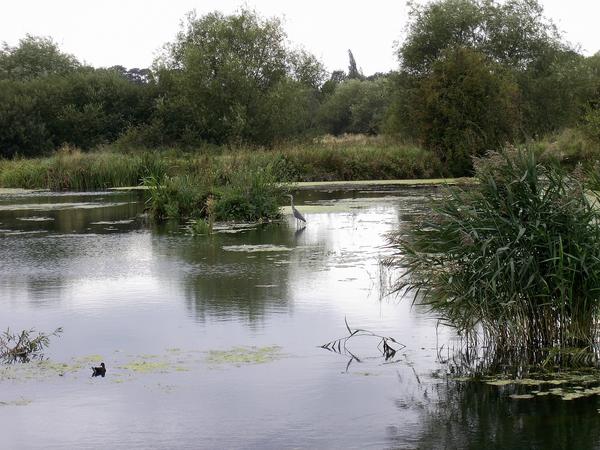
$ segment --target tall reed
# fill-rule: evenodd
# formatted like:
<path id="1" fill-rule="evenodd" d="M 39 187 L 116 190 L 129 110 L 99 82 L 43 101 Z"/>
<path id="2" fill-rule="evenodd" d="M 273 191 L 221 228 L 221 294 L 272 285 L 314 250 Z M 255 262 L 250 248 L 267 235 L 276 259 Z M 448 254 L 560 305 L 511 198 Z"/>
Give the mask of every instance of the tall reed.
<path id="1" fill-rule="evenodd" d="M 598 316 L 600 305 L 600 215 L 590 195 L 578 180 L 563 173 L 554 166 L 540 165 L 532 151 L 510 149 L 500 153 L 494 153 L 476 162 L 476 175 L 480 184 L 467 190 L 452 187 L 441 200 L 432 200 L 432 214 L 405 234 L 397 233 L 391 237 L 391 243 L 397 250 L 390 263 L 403 267 L 404 273 L 396 287 L 397 291 L 414 291 L 416 302 L 426 304 L 446 322 L 468 337 L 482 336 L 487 344 L 499 349 L 518 351 L 524 349 L 581 347 L 594 345 L 598 336 Z"/>

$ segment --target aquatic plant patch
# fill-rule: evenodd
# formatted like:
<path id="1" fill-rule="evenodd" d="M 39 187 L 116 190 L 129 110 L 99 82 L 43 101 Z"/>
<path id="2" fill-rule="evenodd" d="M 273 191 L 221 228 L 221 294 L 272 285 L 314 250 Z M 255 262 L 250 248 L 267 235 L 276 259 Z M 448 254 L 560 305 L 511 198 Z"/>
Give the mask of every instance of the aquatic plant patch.
<path id="1" fill-rule="evenodd" d="M 548 396 L 556 396 L 566 401 L 600 395 L 600 369 L 589 369 L 582 371 L 574 371 L 568 370 L 555 373 L 546 372 L 530 373 L 528 377 L 522 378 L 486 377 L 479 379 L 471 377 L 456 377 L 452 379 L 457 382 L 478 383 L 481 382 L 498 388 L 503 392 L 507 392 L 509 397 L 516 400 L 522 400 Z"/>
<path id="2" fill-rule="evenodd" d="M 282 348 L 278 346 L 257 347 L 253 346 L 240 346 L 225 350 L 210 350 L 206 356 L 205 362 L 212 366 L 220 366 L 229 365 L 240 366 L 250 364 L 265 364 L 282 358 L 285 356 L 282 352 Z"/>

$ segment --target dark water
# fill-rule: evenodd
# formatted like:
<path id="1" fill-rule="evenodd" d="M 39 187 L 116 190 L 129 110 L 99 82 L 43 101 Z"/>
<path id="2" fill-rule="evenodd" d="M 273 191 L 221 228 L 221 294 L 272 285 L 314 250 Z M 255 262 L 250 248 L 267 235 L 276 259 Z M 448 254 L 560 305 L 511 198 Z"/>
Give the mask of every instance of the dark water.
<path id="1" fill-rule="evenodd" d="M 143 216 L 143 204 L 135 193 L 37 194 L 0 196 L 0 329 L 65 330 L 52 339 L 44 362 L 0 370 L 0 448 L 483 448 L 564 448 L 585 449 L 600 448 L 600 403 L 596 397 L 565 401 L 552 395 L 528 400 L 512 400 L 502 387 L 453 381 L 445 376 L 447 367 L 438 360 L 438 349 L 455 341 L 450 330 L 437 327 L 435 318 L 410 306 L 410 300 L 384 296 L 391 275 L 379 264 L 390 252 L 385 246 L 386 232 L 406 226 L 417 211 L 425 214 L 424 199 L 432 191 L 407 189 L 384 192 L 299 192 L 297 202 L 310 223 L 298 230 L 288 214 L 283 222 L 242 230 L 224 230 L 211 236 L 193 238 L 176 226 L 155 227 Z M 378 338 L 360 338 L 349 342 L 349 348 L 360 360 L 347 365 L 351 357 L 322 350 L 319 346 L 347 334 L 345 318 L 350 326 L 393 337 L 406 346 L 387 362 L 377 349 Z M 105 378 L 91 378 L 91 366 L 103 361 L 109 369 Z"/>

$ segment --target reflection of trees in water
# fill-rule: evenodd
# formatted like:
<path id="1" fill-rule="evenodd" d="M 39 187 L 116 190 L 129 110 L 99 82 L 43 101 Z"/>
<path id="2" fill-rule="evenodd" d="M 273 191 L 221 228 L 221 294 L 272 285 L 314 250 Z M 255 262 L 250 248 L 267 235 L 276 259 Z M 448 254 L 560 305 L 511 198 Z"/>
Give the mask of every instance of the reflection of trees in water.
<path id="1" fill-rule="evenodd" d="M 0 300 L 8 299 L 25 298 L 35 307 L 50 306 L 64 298 L 63 290 L 77 281 L 92 279 L 109 279 L 121 275 L 140 275 L 148 272 L 149 261 L 140 261 L 140 258 L 146 258 L 148 235 L 143 233 L 116 234 L 102 235 L 89 234 L 73 235 L 12 236 L 0 239 L 0 280 Z"/>
<path id="2" fill-rule="evenodd" d="M 296 262 L 296 254 L 299 250 L 273 252 L 269 251 L 261 252 L 224 251 L 222 246 L 255 245 L 281 246 L 294 249 L 303 233 L 292 229 L 283 224 L 272 224 L 236 234 L 216 234 L 205 238 L 201 237 L 193 240 L 187 245 L 178 245 L 172 250 L 189 265 L 183 277 L 184 290 L 188 307 L 198 320 L 204 320 L 208 317 L 244 317 L 251 322 L 261 320 L 267 312 L 277 310 L 288 310 L 290 306 L 288 301 L 290 297 L 289 292 L 290 273 Z M 315 252 L 325 258 L 327 252 Z M 318 262 L 314 254 L 310 264 Z"/>
<path id="3" fill-rule="evenodd" d="M 3 275 L 0 285 L 0 302 L 4 304 L 12 303 L 16 304 L 25 301 L 31 306 L 36 308 L 53 307 L 62 300 L 65 283 L 64 277 L 56 275 L 41 276 L 31 273 L 28 274 L 12 275 Z"/>
<path id="4" fill-rule="evenodd" d="M 490 386 L 480 382 L 449 382 L 436 385 L 437 401 L 423 410 L 422 427 L 416 447 L 427 449 L 600 449 L 600 416 L 598 412 L 598 400 L 594 398 L 585 398 L 569 401 L 565 401 L 553 396 L 545 396 L 540 398 L 515 400 L 508 397 L 507 393 L 495 386 Z M 405 436 L 391 439 L 396 441 L 392 446 L 403 447 Z"/>
<path id="5" fill-rule="evenodd" d="M 104 227 L 109 226 L 89 225 L 94 222 L 123 220 L 136 218 L 143 210 L 144 205 L 140 200 L 139 193 L 120 193 L 114 194 L 59 195 L 55 194 L 46 195 L 24 196 L 2 204 L 31 204 L 31 208 L 21 209 L 10 209 L 0 211 L 1 228 L 18 231 L 33 231 L 44 230 L 51 233 L 74 233 L 89 232 L 100 233 L 105 232 Z M 140 224 L 135 222 L 131 224 L 120 224 L 119 229 L 123 231 L 139 228 Z M 36 221 L 18 220 L 29 217 L 47 217 L 55 220 L 43 221 Z M 90 207 L 92 203 L 103 204 L 108 206 Z M 83 205 L 75 206 L 68 203 L 80 203 Z M 65 204 L 63 209 L 58 205 Z"/>

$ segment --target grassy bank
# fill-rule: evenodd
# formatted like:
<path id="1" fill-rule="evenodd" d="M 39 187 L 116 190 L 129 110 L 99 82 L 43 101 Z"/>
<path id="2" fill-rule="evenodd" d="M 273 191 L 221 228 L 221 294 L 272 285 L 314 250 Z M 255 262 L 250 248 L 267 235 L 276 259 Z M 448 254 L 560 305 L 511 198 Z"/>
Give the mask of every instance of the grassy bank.
<path id="1" fill-rule="evenodd" d="M 287 145 L 270 150 L 239 148 L 231 149 L 209 148 L 186 152 L 174 149 L 125 151 L 114 147 L 105 147 L 94 152 L 84 153 L 79 150 L 67 147 L 46 158 L 0 160 L 0 187 L 31 188 L 42 188 L 54 190 L 91 190 L 140 184 L 144 178 L 153 177 L 160 180 L 165 176 L 189 176 L 211 180 L 214 184 L 223 185 L 242 172 L 267 168 L 277 181 L 346 181 L 372 179 L 404 179 L 429 178 L 445 176 L 441 163 L 432 153 L 411 145 L 407 145 L 379 137 L 360 137 L 343 139 L 325 139 L 309 144 Z"/>
<path id="2" fill-rule="evenodd" d="M 461 173 L 451 173 L 432 152 L 382 136 L 373 137 L 359 136 L 327 137 L 310 143 L 282 145 L 273 149 L 230 148 L 210 146 L 185 151 L 178 149 L 137 150 L 108 145 L 91 152 L 83 152 L 77 148 L 66 147 L 47 157 L 30 159 L 20 158 L 9 160 L 0 159 L 0 187 L 60 190 L 96 190 L 112 187 L 135 186 L 141 184 L 143 179 L 150 177 L 160 179 L 164 177 L 187 176 L 209 180 L 216 185 L 224 185 L 245 171 L 250 172 L 267 168 L 276 180 L 282 182 L 307 182 L 407 179 L 424 179 L 465 176 Z M 577 130 L 566 130 L 528 144 L 541 161 L 552 162 L 571 169 L 581 163 L 591 168 L 600 157 L 600 147 L 592 144 Z"/>

